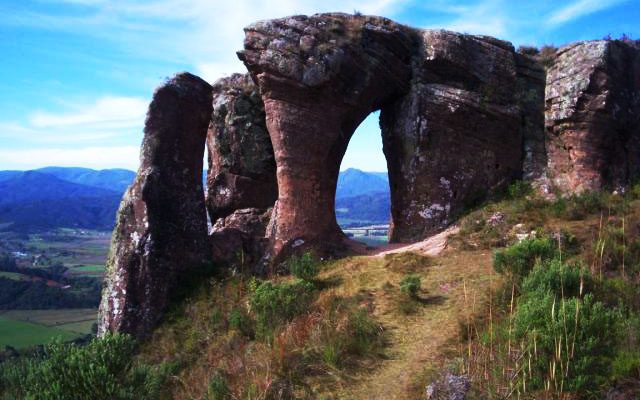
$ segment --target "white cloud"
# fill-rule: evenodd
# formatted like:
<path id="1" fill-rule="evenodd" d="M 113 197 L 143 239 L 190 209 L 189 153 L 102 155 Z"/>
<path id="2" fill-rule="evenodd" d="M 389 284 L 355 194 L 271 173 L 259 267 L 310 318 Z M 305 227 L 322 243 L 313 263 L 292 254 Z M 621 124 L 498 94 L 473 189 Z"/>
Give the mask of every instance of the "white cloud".
<path id="1" fill-rule="evenodd" d="M 50 166 L 79 166 L 98 169 L 109 168 L 124 168 L 136 170 L 138 166 L 139 148 L 135 146 L 117 146 L 113 147 L 87 147 L 70 149 L 66 148 L 11 149 L 0 149 L 0 169 L 19 169 L 24 170 Z"/>
<path id="2" fill-rule="evenodd" d="M 141 98 L 129 97 L 118 97 L 107 96 L 98 99 L 94 104 L 86 105 L 75 105 L 76 110 L 71 112 L 56 113 L 37 111 L 30 118 L 30 124 L 36 128 L 96 127 L 101 129 L 106 126 L 113 127 L 126 127 L 139 126 L 145 115 L 147 107 L 147 101 Z"/>
<path id="3" fill-rule="evenodd" d="M 604 10 L 627 1 L 629 0 L 577 0 L 571 4 L 556 11 L 551 14 L 548 20 L 549 25 L 559 25 L 596 12 Z"/>
<path id="4" fill-rule="evenodd" d="M 77 143 L 83 143 L 92 142 L 103 143 L 110 140 L 122 140 L 132 136 L 140 139 L 144 122 L 148 101 L 137 97 L 106 96 L 99 98 L 92 104 L 78 103 L 66 103 L 66 107 L 61 112 L 41 111 L 36 111 L 29 115 L 24 123 L 12 121 L 0 121 L 0 138 L 14 139 L 23 142 L 39 144 L 67 144 L 71 146 Z"/>

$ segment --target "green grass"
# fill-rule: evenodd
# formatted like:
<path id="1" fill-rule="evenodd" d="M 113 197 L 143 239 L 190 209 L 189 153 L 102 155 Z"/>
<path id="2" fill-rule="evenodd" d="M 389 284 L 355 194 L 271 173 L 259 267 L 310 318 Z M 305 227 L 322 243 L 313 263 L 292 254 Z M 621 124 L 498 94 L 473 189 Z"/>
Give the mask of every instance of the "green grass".
<path id="1" fill-rule="evenodd" d="M 55 329 L 69 332 L 73 334 L 86 334 L 91 333 L 92 326 L 97 320 L 97 309 L 54 309 L 52 310 L 10 310 L 2 313 L 2 317 L 8 320 L 23 322 L 46 328 L 55 328 Z"/>
<path id="2" fill-rule="evenodd" d="M 63 340 L 71 340 L 79 336 L 77 333 L 73 333 L 65 330 L 45 326 L 23 321 L 7 319 L 0 316 L 0 348 L 7 346 L 11 346 L 15 348 L 22 348 L 42 344 L 46 344 L 51 342 L 56 338 L 60 338 Z"/>
<path id="3" fill-rule="evenodd" d="M 81 265 L 77 266 L 71 268 L 71 271 L 75 273 L 84 273 L 87 275 L 94 275 L 102 273 L 104 273 L 105 269 L 105 268 L 104 264 L 89 264 L 85 265 Z"/>
<path id="4" fill-rule="evenodd" d="M 0 271 L 0 277 L 6 278 L 19 281 L 22 280 L 29 279 L 29 277 L 23 274 L 12 272 L 8 272 Z"/>

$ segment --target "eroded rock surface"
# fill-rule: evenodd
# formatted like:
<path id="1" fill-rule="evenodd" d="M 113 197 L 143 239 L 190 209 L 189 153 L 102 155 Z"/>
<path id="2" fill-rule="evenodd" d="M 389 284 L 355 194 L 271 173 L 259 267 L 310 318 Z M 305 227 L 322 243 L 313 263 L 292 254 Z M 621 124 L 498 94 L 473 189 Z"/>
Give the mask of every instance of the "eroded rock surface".
<path id="1" fill-rule="evenodd" d="M 119 210 L 107 267 L 107 272 L 100 310 L 99 335 L 109 331 L 128 333 L 140 338 L 146 337 L 157 323 L 171 300 L 174 290 L 184 276 L 194 271 L 210 260 L 210 251 L 207 240 L 206 212 L 202 184 L 203 159 L 206 135 L 211 113 L 211 85 L 187 72 L 173 77 L 155 91 L 146 119 L 138 173 L 134 182 L 125 193 Z"/>
<path id="2" fill-rule="evenodd" d="M 496 189 L 519 177 L 522 172 L 522 134 L 519 128 L 519 112 L 513 90 L 516 83 L 516 69 L 513 47 L 508 43 L 488 38 L 465 35 L 444 31 L 424 31 L 410 92 L 393 105 L 382 109 L 381 120 L 384 150 L 388 165 L 392 200 L 392 224 L 390 232 L 390 242 L 409 242 L 418 240 L 447 227 L 464 208 L 474 204 Z"/>
<path id="3" fill-rule="evenodd" d="M 335 220 L 334 199 L 339 166 L 349 140 L 355 129 L 370 112 L 408 90 L 411 73 L 410 62 L 415 38 L 412 30 L 384 18 L 335 14 L 323 14 L 309 17 L 299 16 L 257 23 L 246 28 L 245 50 L 239 54 L 260 88 L 265 107 L 267 125 L 275 153 L 279 191 L 272 247 L 274 254 L 285 254 L 293 248 L 303 249 L 309 246 L 317 247 L 320 253 L 335 253 L 341 250 L 344 237 Z"/>
<path id="4" fill-rule="evenodd" d="M 272 207 L 278 195 L 278 188 L 276 180 L 276 167 L 273 150 L 266 126 L 263 102 L 256 86 L 248 75 L 235 74 L 230 77 L 219 80 L 213 86 L 213 110 L 207 139 L 209 167 L 207 181 L 207 206 L 212 223 L 231 214 L 236 210 L 251 207 L 265 209 Z"/>
<path id="5" fill-rule="evenodd" d="M 640 52 L 637 47 L 618 41 L 602 40 L 576 43 L 560 49 L 553 64 L 547 73 L 545 123 L 547 131 L 548 174 L 553 186 L 563 193 L 573 193 L 610 187 L 614 188 L 622 186 L 640 175 Z"/>
<path id="6" fill-rule="evenodd" d="M 436 30 L 417 30 L 380 17 L 339 14 L 320 14 L 259 22 L 246 28 L 244 50 L 238 54 L 251 75 L 234 75 L 211 86 L 193 75 L 179 74 L 156 91 L 148 113 L 138 176 L 123 198 L 115 229 L 101 309 L 100 332 L 121 331 L 143 338 L 159 320 L 182 276 L 210 260 L 241 267 L 277 263 L 292 253 L 313 248 L 318 256 L 341 254 L 351 248 L 336 222 L 334 198 L 340 164 L 354 130 L 370 112 L 380 110 L 384 150 L 388 165 L 392 204 L 391 241 L 414 242 L 447 228 L 462 211 L 521 177 L 535 182 L 550 194 L 553 189 L 565 194 L 624 185 L 640 175 L 640 52 L 638 45 L 614 41 L 581 42 L 560 49 L 546 72 L 536 59 L 515 52 L 511 44 L 497 39 Z M 209 162 L 207 206 L 214 227 L 207 237 L 205 202 L 201 185 L 202 158 L 207 135 Z"/>
<path id="7" fill-rule="evenodd" d="M 220 218 L 213 227 L 209 239 L 212 251 L 212 260 L 216 263 L 223 263 L 237 268 L 248 269 L 256 273 L 261 274 L 265 272 L 259 262 L 267 249 L 268 241 L 266 237 L 266 228 L 270 220 L 272 209 L 245 208 L 237 210 L 224 218 Z"/>

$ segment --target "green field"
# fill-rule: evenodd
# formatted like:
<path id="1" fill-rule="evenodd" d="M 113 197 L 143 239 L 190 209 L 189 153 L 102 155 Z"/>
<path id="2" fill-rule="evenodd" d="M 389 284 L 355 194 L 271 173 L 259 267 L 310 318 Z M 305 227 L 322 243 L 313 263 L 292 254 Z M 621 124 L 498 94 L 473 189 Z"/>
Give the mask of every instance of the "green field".
<path id="1" fill-rule="evenodd" d="M 388 237 L 386 236 L 355 236 L 351 238 L 351 239 L 355 241 L 364 243 L 369 246 L 373 247 L 377 247 L 382 246 L 388 244 Z"/>
<path id="2" fill-rule="evenodd" d="M 86 265 L 79 265 L 71 267 L 70 272 L 76 275 L 80 275 L 93 276 L 93 277 L 102 275 L 105 270 L 104 264 L 88 264 Z"/>
<path id="3" fill-rule="evenodd" d="M 7 346 L 11 346 L 15 348 L 22 348 L 51 342 L 56 338 L 60 338 L 63 340 L 71 340 L 80 336 L 80 334 L 60 329 L 45 326 L 23 321 L 8 319 L 0 316 L 0 348 Z"/>
<path id="4" fill-rule="evenodd" d="M 58 310 L 12 310 L 4 312 L 0 315 L 0 349 L 7 345 L 18 348 L 47 343 L 59 336 L 64 340 L 70 340 L 91 332 L 92 325 L 97 321 L 97 309 L 60 309 Z"/>
<path id="5" fill-rule="evenodd" d="M 25 280 L 29 279 L 29 277 L 23 274 L 12 272 L 8 272 L 0 271 L 0 277 L 6 278 L 14 280 Z"/>

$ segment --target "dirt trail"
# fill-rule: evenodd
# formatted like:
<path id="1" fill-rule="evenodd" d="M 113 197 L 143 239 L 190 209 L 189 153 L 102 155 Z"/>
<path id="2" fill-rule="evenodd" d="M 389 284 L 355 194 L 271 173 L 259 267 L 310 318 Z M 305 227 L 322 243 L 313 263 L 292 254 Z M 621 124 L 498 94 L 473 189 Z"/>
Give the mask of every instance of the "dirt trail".
<path id="1" fill-rule="evenodd" d="M 459 337 L 460 321 L 465 321 L 469 314 L 483 309 L 488 293 L 487 289 L 495 277 L 492 272 L 490 251 L 461 251 L 450 249 L 443 251 L 446 247 L 446 238 L 457 229 L 451 229 L 419 243 L 363 257 L 355 257 L 346 261 L 337 272 L 345 281 L 354 283 L 344 285 L 343 292 L 367 291 L 373 305 L 375 317 L 383 324 L 388 336 L 388 346 L 385 351 L 387 357 L 372 371 L 365 371 L 351 378 L 337 394 L 337 399 L 374 399 L 387 400 L 424 398 L 425 376 L 431 372 L 441 370 L 446 361 L 459 355 Z M 387 281 L 397 285 L 405 272 L 391 271 L 384 260 L 383 255 L 411 251 L 433 256 L 439 254 L 431 259 L 435 264 L 416 271 L 422 278 L 421 306 L 415 314 L 405 315 L 397 308 L 397 300 L 382 287 Z"/>

